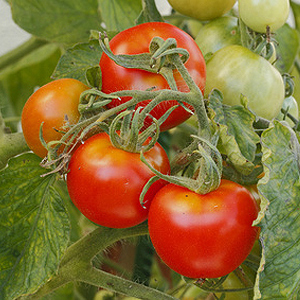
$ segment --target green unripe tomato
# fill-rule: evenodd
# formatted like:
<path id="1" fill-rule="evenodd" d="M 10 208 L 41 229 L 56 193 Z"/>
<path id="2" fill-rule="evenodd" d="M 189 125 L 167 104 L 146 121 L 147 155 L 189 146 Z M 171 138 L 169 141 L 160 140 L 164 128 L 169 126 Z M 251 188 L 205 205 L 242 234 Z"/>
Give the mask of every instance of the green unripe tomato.
<path id="1" fill-rule="evenodd" d="M 98 291 L 93 300 L 111 300 L 115 299 L 115 297 L 114 293 L 106 290 L 102 290 Z"/>
<path id="2" fill-rule="evenodd" d="M 290 8 L 289 0 L 239 0 L 239 14 L 244 23 L 250 28 L 255 31 L 263 33 L 266 32 L 266 27 L 269 26 L 271 31 L 273 32 L 280 28 L 287 20 L 289 14 Z"/>
<path id="3" fill-rule="evenodd" d="M 168 0 L 171 6 L 178 12 L 182 14 L 202 21 L 211 20 L 218 17 L 222 16 L 232 8 L 236 1 L 237 0 Z"/>
<path id="4" fill-rule="evenodd" d="M 288 96 L 290 97 L 285 98 L 282 107 L 283 109 L 288 111 L 289 115 L 290 114 L 297 119 L 298 119 L 299 115 L 298 103 L 297 102 L 293 96 Z M 293 121 L 288 117 L 287 116 L 285 120 L 293 127 L 295 125 Z M 278 120 L 283 120 L 284 116 L 285 115 L 281 112 L 280 112 L 277 117 Z"/>
<path id="5" fill-rule="evenodd" d="M 222 48 L 226 46 L 236 44 L 240 44 L 241 42 L 238 23 L 238 18 L 231 16 L 224 16 L 211 21 L 206 24 L 199 30 L 195 40 L 204 55 L 209 53 L 213 53 Z"/>
<path id="6" fill-rule="evenodd" d="M 226 290 L 237 290 L 245 288 L 245 287 L 234 273 L 230 273 L 226 280 L 225 281 L 222 285 L 222 289 L 223 288 Z M 248 296 L 248 292 L 244 290 L 245 291 L 241 290 L 242 291 L 226 292 L 225 294 L 225 298 L 223 298 L 221 299 L 228 300 L 247 300 L 251 299 Z M 220 298 L 218 298 L 219 300 L 222 296 L 222 293 L 216 293 L 216 296 Z"/>
<path id="7" fill-rule="evenodd" d="M 259 55 L 246 48 L 239 45 L 231 45 L 217 51 L 207 62 L 207 78 L 205 92 L 205 96 L 208 96 L 212 89 L 216 88 L 222 92 L 224 98 L 223 103 L 229 105 L 237 105 L 241 104 L 241 94 L 247 98 L 249 108 L 259 116 L 266 119 L 271 120 L 277 116 L 281 108 L 285 95 L 285 86 L 280 72 L 265 59 Z"/>

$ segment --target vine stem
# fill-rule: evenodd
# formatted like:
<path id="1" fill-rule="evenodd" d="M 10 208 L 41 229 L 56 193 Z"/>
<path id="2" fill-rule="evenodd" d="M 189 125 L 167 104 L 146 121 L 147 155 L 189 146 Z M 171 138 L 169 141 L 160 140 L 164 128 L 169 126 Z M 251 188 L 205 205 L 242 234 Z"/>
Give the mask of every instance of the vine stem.
<path id="1" fill-rule="evenodd" d="M 0 57 L 0 69 L 4 69 L 6 67 L 15 62 L 30 52 L 48 43 L 49 42 L 33 37 L 30 38 L 30 39 L 21 45 L 10 52 L 7 53 Z"/>
<path id="2" fill-rule="evenodd" d="M 116 229 L 100 227 L 91 232 L 69 247 L 66 252 L 60 264 L 59 269 L 56 275 L 35 293 L 26 297 L 26 300 L 34 300 L 42 298 L 60 287 L 68 283 L 77 281 L 86 283 L 127 295 L 144 299 L 153 300 L 159 299 L 164 300 L 175 300 L 176 298 L 152 288 L 128 280 L 108 273 L 92 266 L 92 260 L 96 255 L 118 241 L 124 239 L 148 234 L 148 228 L 147 223 L 143 223 L 134 227 L 122 229 Z"/>
<path id="3" fill-rule="evenodd" d="M 198 133 L 201 137 L 206 139 L 210 141 L 211 137 L 211 132 L 209 126 L 208 116 L 205 109 L 204 100 L 202 93 L 199 87 L 195 83 L 191 76 L 178 55 L 174 55 L 174 61 L 177 69 L 180 73 L 190 90 L 189 94 L 187 92 L 188 103 L 192 105 L 198 120 L 199 128 Z"/>

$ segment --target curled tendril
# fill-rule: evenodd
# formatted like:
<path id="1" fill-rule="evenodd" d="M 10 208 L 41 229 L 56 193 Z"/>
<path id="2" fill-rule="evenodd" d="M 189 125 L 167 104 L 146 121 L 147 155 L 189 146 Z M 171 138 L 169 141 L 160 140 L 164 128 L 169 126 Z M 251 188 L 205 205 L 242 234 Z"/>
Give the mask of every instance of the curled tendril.
<path id="1" fill-rule="evenodd" d="M 169 65 L 171 68 L 175 69 L 176 67 L 172 65 L 171 61 L 166 58 L 170 55 L 177 54 L 179 54 L 183 63 L 184 63 L 188 60 L 189 56 L 189 54 L 187 50 L 182 48 L 177 48 L 177 43 L 176 39 L 172 38 L 168 38 L 167 40 L 163 40 L 162 38 L 158 37 L 154 37 L 151 41 L 149 50 L 150 50 L 151 55 L 150 62 L 150 66 L 152 69 L 156 66 L 158 61 L 160 60 L 160 62 L 156 68 L 158 70 L 160 70 L 165 63 Z"/>
<path id="2" fill-rule="evenodd" d="M 145 152 L 151 149 L 157 141 L 159 136 L 160 129 L 160 123 L 154 118 L 150 115 L 145 115 L 151 117 L 153 122 L 150 126 L 150 130 L 140 131 L 144 123 L 144 118 L 141 118 L 142 107 L 139 107 L 135 110 L 127 110 L 122 112 L 115 117 L 112 122 L 109 128 L 109 133 L 111 140 L 112 144 L 117 148 L 130 152 L 138 153 L 141 151 Z"/>

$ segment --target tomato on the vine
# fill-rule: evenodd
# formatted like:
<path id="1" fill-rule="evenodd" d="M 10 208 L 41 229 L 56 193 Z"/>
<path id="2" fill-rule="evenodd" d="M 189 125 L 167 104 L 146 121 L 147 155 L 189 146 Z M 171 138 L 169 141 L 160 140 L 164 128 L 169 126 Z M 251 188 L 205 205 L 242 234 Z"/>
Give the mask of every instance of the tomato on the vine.
<path id="1" fill-rule="evenodd" d="M 205 90 L 205 95 L 208 96 L 211 91 L 215 88 L 221 91 L 224 98 L 223 103 L 229 105 L 241 105 L 241 94 L 247 98 L 249 108 L 259 116 L 266 119 L 271 120 L 277 116 L 281 108 L 285 95 L 285 86 L 280 72 L 265 59 L 261 56 L 242 46 L 238 45 L 231 45 L 223 48 L 214 53 L 211 58 L 207 61 L 207 78 Z"/>
<path id="2" fill-rule="evenodd" d="M 187 16 L 204 21 L 210 20 L 219 17 L 223 15 L 231 9 L 235 5 L 236 0 L 189 0 L 188 2 L 184 0 L 167 0 L 173 8 L 180 13 Z"/>
<path id="3" fill-rule="evenodd" d="M 140 154 L 128 152 L 114 147 L 110 140 L 109 135 L 103 132 L 95 135 L 86 140 L 73 154 L 68 167 L 69 171 L 67 174 L 67 185 L 70 197 L 75 205 L 88 219 L 97 224 L 113 228 L 124 228 L 133 226 L 145 221 L 148 215 L 149 206 L 154 195 L 166 182 L 159 180 L 152 184 L 145 196 L 144 201 L 144 208 L 140 203 L 139 197 L 146 183 L 154 174 L 140 159 Z M 170 173 L 170 166 L 167 154 L 157 142 L 152 149 L 144 153 L 145 157 L 150 164 L 161 173 L 166 174 Z"/>
<path id="4" fill-rule="evenodd" d="M 21 120 L 23 133 L 26 141 L 29 147 L 34 153 L 43 158 L 47 155 L 47 151 L 40 140 L 40 128 L 43 123 L 42 130 L 43 138 L 46 143 L 56 140 L 60 140 L 63 134 L 61 131 L 65 131 L 64 126 L 70 124 L 75 124 L 79 119 L 80 115 L 78 109 L 79 101 L 81 93 L 90 88 L 76 79 L 65 78 L 52 81 L 41 87 L 30 96 L 23 108 Z"/>
<path id="5" fill-rule="evenodd" d="M 287 19 L 289 15 L 290 7 L 289 0 L 239 0 L 239 13 L 241 18 L 246 25 L 253 30 L 259 32 L 263 33 L 267 31 L 267 26 L 269 26 L 271 31 L 273 32 L 283 26 Z"/>
<path id="6" fill-rule="evenodd" d="M 219 188 L 205 195 L 198 194 L 186 188 L 172 184 L 167 185 L 157 192 L 153 200 L 150 209 L 148 219 L 150 237 L 158 255 L 172 269 L 182 275 L 192 278 L 216 278 L 226 275 L 238 267 L 246 258 L 250 252 L 257 237 L 259 228 L 252 225 L 258 214 L 258 206 L 252 195 L 245 187 L 228 180 L 222 180 Z"/>
<path id="7" fill-rule="evenodd" d="M 138 25 L 123 31 L 112 38 L 109 44 L 112 51 L 115 55 L 120 54 L 137 54 L 149 52 L 149 46 L 152 39 L 158 36 L 165 40 L 169 38 L 176 38 L 178 48 L 184 48 L 189 51 L 190 56 L 185 65 L 190 74 L 197 85 L 202 91 L 204 90 L 206 74 L 204 58 L 198 46 L 190 35 L 173 25 L 161 22 L 151 22 Z M 166 89 L 170 89 L 169 85 L 162 75 L 138 69 L 129 69 L 118 65 L 105 54 L 103 54 L 100 60 L 100 65 L 102 72 L 102 91 L 106 93 L 110 93 L 122 90 L 143 90 L 152 89 L 157 90 Z M 161 126 L 161 131 L 167 130 L 180 124 L 190 117 L 190 113 L 181 107 L 177 107 L 171 114 L 165 122 Z M 170 108 L 178 103 L 172 99 L 158 104 L 151 112 L 152 116 L 158 119 Z M 176 69 L 173 73 L 179 91 L 188 92 L 188 88 L 182 77 Z M 109 108 L 117 106 L 124 102 L 128 101 L 130 97 L 124 97 L 120 100 L 114 98 L 108 106 Z M 147 100 L 137 105 L 143 107 L 151 101 Z M 146 126 L 151 120 L 146 121 Z"/>

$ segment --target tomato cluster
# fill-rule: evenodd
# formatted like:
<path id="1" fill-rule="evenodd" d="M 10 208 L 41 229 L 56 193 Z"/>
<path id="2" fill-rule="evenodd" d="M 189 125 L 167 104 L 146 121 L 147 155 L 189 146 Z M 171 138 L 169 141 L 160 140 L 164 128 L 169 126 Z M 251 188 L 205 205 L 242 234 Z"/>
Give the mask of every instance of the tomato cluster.
<path id="1" fill-rule="evenodd" d="M 223 276 L 233 271 L 247 258 L 258 236 L 259 228 L 252 225 L 258 215 L 259 208 L 252 194 L 244 187 L 232 181 L 222 179 L 218 188 L 206 194 L 197 193 L 182 185 L 166 182 L 167 175 L 153 182 L 141 200 L 145 185 L 158 174 L 171 175 L 171 169 L 168 154 L 158 142 L 143 154 L 152 169 L 142 162 L 139 152 L 132 152 L 116 147 L 107 130 L 91 136 L 72 151 L 64 173 L 70 198 L 79 211 L 95 224 L 112 228 L 128 228 L 148 220 L 149 234 L 157 253 L 170 268 L 186 277 L 197 278 L 214 278 Z M 190 55 L 184 65 L 192 80 L 207 100 L 214 89 L 221 91 L 225 105 L 240 105 L 242 95 L 246 98 L 248 107 L 260 118 L 272 120 L 279 115 L 285 96 L 285 84 L 279 71 L 268 61 L 260 55 L 241 45 L 240 40 L 237 18 L 227 15 L 204 25 L 195 41 L 189 34 L 173 25 L 161 22 L 144 23 L 120 32 L 111 39 L 108 49 L 115 55 L 137 55 L 149 52 L 149 45 L 154 37 L 176 39 L 177 47 L 187 49 Z M 41 157 L 48 155 L 44 144 L 59 141 L 65 132 L 80 120 L 78 108 L 82 93 L 90 88 L 78 80 L 69 78 L 55 80 L 37 90 L 27 101 L 22 114 L 22 126 L 25 138 L 32 151 Z M 99 63 L 102 75 L 101 92 L 107 95 L 120 91 L 158 91 L 171 89 L 168 81 L 161 74 L 136 68 L 129 68 L 119 65 L 108 55 L 103 53 Z M 151 110 L 142 131 L 159 119 L 172 107 L 179 105 L 160 125 L 160 132 L 174 128 L 187 120 L 192 112 L 172 98 L 157 105 Z M 208 1 L 201 1 L 202 9 L 190 11 L 190 5 L 182 5 L 181 1 L 168 1 L 178 12 L 206 21 L 223 15 L 234 6 L 235 0 L 221 1 L 212 1 L 215 9 L 212 11 Z M 241 18 L 252 30 L 264 31 L 268 25 L 272 30 L 279 27 L 285 17 L 275 23 L 258 24 L 254 19 L 248 20 L 243 12 L 254 8 L 255 1 L 239 1 Z M 181 73 L 177 69 L 172 69 L 172 75 L 175 80 L 176 90 L 185 93 L 190 93 L 189 88 Z M 125 96 L 112 99 L 103 110 L 110 110 L 131 101 L 132 97 Z M 147 98 L 129 109 L 143 110 L 151 101 Z M 205 61 L 203 53 L 212 55 Z M 61 154 L 61 148 L 58 148 L 57 155 Z M 222 31 L 215 32 L 221 25 Z M 116 115 L 124 111 L 120 109 Z"/>

